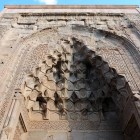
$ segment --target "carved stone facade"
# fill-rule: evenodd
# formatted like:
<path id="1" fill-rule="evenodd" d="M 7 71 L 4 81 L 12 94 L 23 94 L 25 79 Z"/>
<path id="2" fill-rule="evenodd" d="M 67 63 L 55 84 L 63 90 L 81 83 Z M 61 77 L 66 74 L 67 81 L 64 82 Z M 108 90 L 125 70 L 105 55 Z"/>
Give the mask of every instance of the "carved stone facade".
<path id="1" fill-rule="evenodd" d="M 0 139 L 5 140 L 94 140 L 139 140 L 140 138 L 140 47 L 140 9 L 136 6 L 44 6 L 12 6 L 6 5 L 0 16 L 0 100 Z"/>

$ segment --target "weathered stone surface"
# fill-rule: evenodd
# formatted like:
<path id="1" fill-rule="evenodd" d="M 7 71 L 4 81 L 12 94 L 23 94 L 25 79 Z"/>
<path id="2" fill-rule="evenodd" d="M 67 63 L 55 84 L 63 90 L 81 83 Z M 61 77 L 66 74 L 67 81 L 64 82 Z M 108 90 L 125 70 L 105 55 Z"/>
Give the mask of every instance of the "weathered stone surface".
<path id="1" fill-rule="evenodd" d="M 63 140 L 61 139 L 88 140 L 96 139 L 99 140 L 106 140 L 113 139 L 118 140 L 125 139 L 129 139 L 136 140 L 140 138 L 140 119 L 139 115 L 140 109 L 140 61 L 140 57 L 139 15 L 137 6 L 75 6 L 46 6 L 30 6 L 5 6 L 8 7 L 0 14 L 0 97 L 0 126 L 1 134 L 0 139 L 5 140 L 33 140 L 38 139 L 42 140 L 46 139 Z"/>

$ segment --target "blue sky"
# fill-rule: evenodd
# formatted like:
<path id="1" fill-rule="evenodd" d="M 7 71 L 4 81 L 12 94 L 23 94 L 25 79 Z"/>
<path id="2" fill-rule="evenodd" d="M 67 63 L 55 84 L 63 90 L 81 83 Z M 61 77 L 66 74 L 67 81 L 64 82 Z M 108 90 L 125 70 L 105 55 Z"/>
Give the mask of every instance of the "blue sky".
<path id="1" fill-rule="evenodd" d="M 127 4 L 130 5 L 128 4 L 132 5 L 130 4 L 136 5 L 140 5 L 140 0 L 0 0 L 0 12 L 3 9 L 4 5 L 9 4 L 59 4 L 57 5 L 64 4 L 115 4 L 113 5 L 118 4 L 118 5 L 125 4 L 123 5 Z"/>

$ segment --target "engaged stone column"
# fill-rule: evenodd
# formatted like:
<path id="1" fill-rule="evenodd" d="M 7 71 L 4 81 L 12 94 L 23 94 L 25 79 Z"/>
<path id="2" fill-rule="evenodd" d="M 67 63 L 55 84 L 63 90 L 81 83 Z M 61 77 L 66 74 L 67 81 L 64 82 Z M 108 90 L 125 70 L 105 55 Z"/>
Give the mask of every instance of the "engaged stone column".
<path id="1" fill-rule="evenodd" d="M 4 140 L 11 140 L 13 139 L 17 124 L 19 120 L 20 110 L 20 101 L 21 97 L 20 94 L 20 90 L 15 90 L 15 94 L 12 101 L 9 111 L 9 112 L 6 119 L 2 132 L 1 139 Z"/>

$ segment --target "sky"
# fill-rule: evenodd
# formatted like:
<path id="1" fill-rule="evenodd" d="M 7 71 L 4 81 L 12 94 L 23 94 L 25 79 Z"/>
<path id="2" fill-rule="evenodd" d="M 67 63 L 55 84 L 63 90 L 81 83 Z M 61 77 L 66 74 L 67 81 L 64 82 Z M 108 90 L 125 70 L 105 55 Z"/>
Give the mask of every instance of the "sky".
<path id="1" fill-rule="evenodd" d="M 4 7 L 4 5 L 9 4 L 26 4 L 24 5 L 29 4 L 45 4 L 49 5 L 50 3 L 50 5 L 55 4 L 61 5 L 78 4 L 84 5 L 85 4 L 104 4 L 102 5 L 106 4 L 117 5 L 115 4 L 120 5 L 140 5 L 140 0 L 0 0 L 0 12 Z"/>

